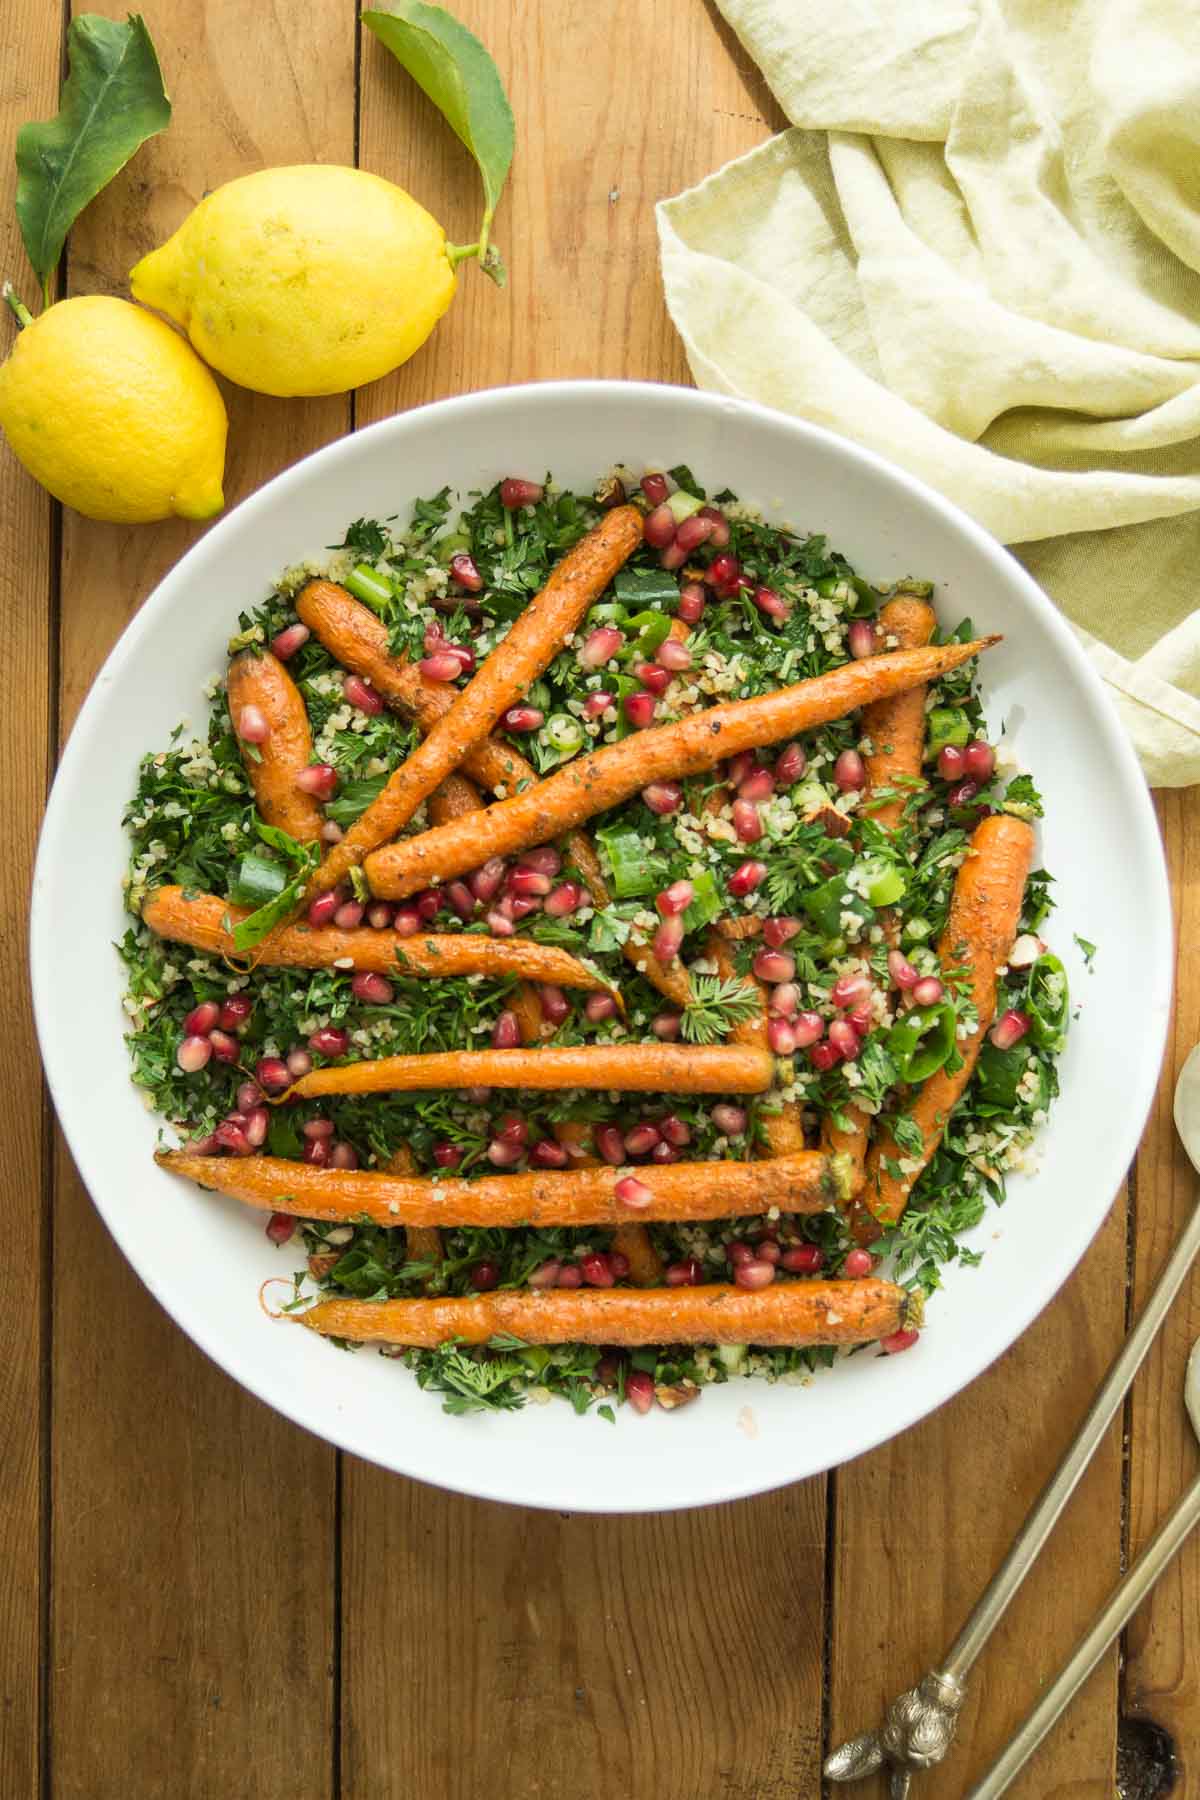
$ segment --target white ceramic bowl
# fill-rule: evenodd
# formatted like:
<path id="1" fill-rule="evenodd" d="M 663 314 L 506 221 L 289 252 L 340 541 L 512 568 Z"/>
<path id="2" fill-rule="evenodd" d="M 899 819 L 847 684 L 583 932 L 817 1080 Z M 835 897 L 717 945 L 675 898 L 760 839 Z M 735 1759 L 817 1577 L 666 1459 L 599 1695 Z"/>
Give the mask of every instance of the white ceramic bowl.
<path id="1" fill-rule="evenodd" d="M 269 484 L 216 525 L 157 588 L 116 646 L 86 701 L 64 755 L 45 820 L 32 897 L 32 974 L 38 1029 L 54 1101 L 81 1174 L 114 1236 L 143 1280 L 194 1341 L 256 1395 L 313 1432 L 391 1469 L 478 1496 L 560 1509 L 640 1511 L 728 1500 L 816 1473 L 867 1450 L 926 1414 L 992 1363 L 1056 1293 L 1098 1228 L 1134 1153 L 1154 1091 L 1169 1012 L 1173 939 L 1163 859 L 1149 796 L 1109 703 L 1064 622 L 1012 557 L 952 506 L 879 458 L 785 415 L 688 390 L 637 384 L 568 382 L 480 393 L 416 410 L 328 446 Z M 111 944 L 124 928 L 119 882 L 127 853 L 119 818 L 142 753 L 165 743 L 180 717 L 203 717 L 202 685 L 219 665 L 236 611 L 263 599 L 279 569 L 338 541 L 351 518 L 393 514 L 446 483 L 465 492 L 517 469 L 584 486 L 620 459 L 668 467 L 685 460 L 711 492 L 727 484 L 776 521 L 824 532 L 868 578 L 933 577 L 944 622 L 968 613 L 980 629 L 1006 634 L 984 663 L 989 720 L 1001 723 L 1046 794 L 1043 859 L 1059 878 L 1052 941 L 1068 965 L 1081 1011 L 1062 1064 L 1062 1087 L 1037 1174 L 1013 1182 L 1009 1201 L 975 1233 L 983 1264 L 949 1270 L 918 1347 L 896 1359 L 859 1354 L 801 1387 L 734 1380 L 679 1414 L 621 1412 L 616 1428 L 557 1403 L 495 1417 L 452 1418 L 399 1366 L 367 1351 L 351 1357 L 262 1313 L 257 1294 L 262 1278 L 291 1271 L 295 1257 L 266 1243 L 261 1216 L 160 1173 L 150 1161 L 157 1127 L 129 1080 L 121 1039 L 121 970 Z M 1071 939 L 1076 932 L 1100 947 L 1090 975 Z"/>

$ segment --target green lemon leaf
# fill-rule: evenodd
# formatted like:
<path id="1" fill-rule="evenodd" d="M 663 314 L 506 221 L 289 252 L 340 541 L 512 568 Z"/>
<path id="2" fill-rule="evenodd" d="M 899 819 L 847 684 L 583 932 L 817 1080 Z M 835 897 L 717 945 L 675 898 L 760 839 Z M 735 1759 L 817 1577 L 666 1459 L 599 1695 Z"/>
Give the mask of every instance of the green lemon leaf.
<path id="1" fill-rule="evenodd" d="M 81 211 L 121 169 L 145 140 L 165 128 L 172 115 L 151 37 L 140 15 L 130 15 L 127 24 L 85 13 L 74 19 L 67 34 L 69 73 L 61 93 L 59 114 L 52 120 L 27 124 L 18 131 L 16 142 L 17 181 L 16 212 L 29 259 L 42 282 L 44 295 L 49 305 L 49 285 L 69 230 Z"/>
<path id="2" fill-rule="evenodd" d="M 515 121 L 495 64 L 481 42 L 463 25 L 443 9 L 420 0 L 398 0 L 392 8 L 364 10 L 361 20 L 399 61 L 437 107 L 478 164 L 483 184 L 485 207 L 478 243 L 463 249 L 448 247 L 452 260 L 476 254 L 483 269 L 502 286 L 505 278 L 502 260 L 488 240 L 491 223 L 513 157 Z"/>

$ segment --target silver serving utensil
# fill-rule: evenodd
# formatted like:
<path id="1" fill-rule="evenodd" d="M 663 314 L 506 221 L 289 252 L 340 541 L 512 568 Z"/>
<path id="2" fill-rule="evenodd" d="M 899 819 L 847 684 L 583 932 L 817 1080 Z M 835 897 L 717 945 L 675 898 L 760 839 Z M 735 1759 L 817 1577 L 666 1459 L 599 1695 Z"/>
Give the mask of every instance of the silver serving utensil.
<path id="1" fill-rule="evenodd" d="M 950 1748 L 967 1691 L 966 1678 L 1045 1543 L 1122 1402 L 1200 1248 L 1200 1205 L 1196 1207 L 1149 1299 L 1104 1380 L 1074 1440 L 1019 1531 L 1001 1565 L 943 1659 L 913 1687 L 890 1702 L 881 1726 L 843 1744 L 826 1759 L 825 1774 L 831 1781 L 850 1782 L 885 1767 L 890 1773 L 890 1800 L 908 1800 L 912 1774 L 940 1763 Z M 1174 1121 L 1190 1161 L 1200 1173 L 1200 1044 L 1191 1051 L 1179 1074 L 1174 1097 Z M 1187 1533 L 1180 1517 L 1197 1492 L 1194 1488 L 1118 1589 L 1121 1597 L 1139 1572 L 1143 1584 L 1129 1606 L 1131 1612 Z M 1080 1674 L 1004 1777 L 1001 1787 L 976 1789 L 976 1796 L 999 1794 L 1080 1683 Z M 1090 1632 L 1063 1677 L 1093 1640 Z M 1158 1559 L 1147 1577 L 1142 1567 L 1154 1553 Z M 1024 1734 L 1040 1716 L 1040 1707 L 1021 1730 Z M 1095 1651 L 1093 1662 L 1111 1639 L 1111 1632 Z M 1119 1598 L 1114 1594 L 1096 1630 Z"/>

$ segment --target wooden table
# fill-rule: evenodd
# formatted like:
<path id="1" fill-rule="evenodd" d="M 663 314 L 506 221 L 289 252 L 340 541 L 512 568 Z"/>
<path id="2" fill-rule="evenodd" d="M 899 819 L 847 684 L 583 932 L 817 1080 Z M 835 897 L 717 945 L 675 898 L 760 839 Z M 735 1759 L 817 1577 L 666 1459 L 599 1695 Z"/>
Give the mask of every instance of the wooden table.
<path id="1" fill-rule="evenodd" d="M 527 1512 L 453 1498 L 340 1455 L 267 1411 L 209 1364 L 148 1297 L 107 1237 L 51 1126 L 30 1025 L 23 919 L 36 831 L 57 748 L 112 642 L 197 529 L 99 526 L 52 506 L 5 452 L 0 456 L 3 622 L 0 768 L 10 795 L 0 935 L 9 976 L 0 1052 L 9 1171 L 0 1306 L 0 1794 L 212 1800 L 815 1800 L 823 1749 L 876 1719 L 884 1698 L 921 1671 L 958 1624 L 1065 1442 L 1192 1201 L 1194 1183 L 1169 1124 L 1172 1072 L 1198 1032 L 1200 969 L 1185 957 L 1168 1068 L 1142 1153 L 1105 1227 L 1059 1298 L 1000 1364 L 918 1430 L 838 1472 L 744 1504 L 660 1518 L 598 1518 Z M 518 114 L 519 158 L 496 228 L 511 274 L 503 295 L 468 269 L 452 313 L 409 367 L 350 398 L 282 403 L 230 389 L 230 503 L 306 452 L 353 428 L 430 399 L 503 382 L 581 375 L 687 381 L 688 369 L 661 300 L 652 205 L 782 126 L 765 85 L 704 0 L 456 2 L 498 57 Z M 146 0 L 175 107 L 174 120 L 85 215 L 69 246 L 66 292 L 125 292 L 126 271 L 213 185 L 263 164 L 353 160 L 410 188 L 463 241 L 478 217 L 473 171 L 457 142 L 341 0 L 275 6 L 227 0 Z M 1186 1349 L 1200 1327 L 1200 1294 L 1192 1284 L 1041 1567 L 990 1650 L 950 1768 L 917 1787 L 930 1800 L 956 1800 L 1005 1738 L 1120 1569 L 1182 1490 L 1197 1463 L 1178 1397 Z M 1029 1799 L 1111 1800 L 1121 1720 L 1151 1720 L 1172 1735 L 1188 1795 L 1200 1795 L 1200 1546 L 1175 1567 L 1013 1791 Z M 55 111 L 62 56 L 60 8 L 13 0 L 0 17 L 4 269 L 33 296 L 11 214 L 11 145 L 17 124 Z M 1160 804 L 1184 946 L 1200 928 L 1200 802 L 1169 793 Z"/>

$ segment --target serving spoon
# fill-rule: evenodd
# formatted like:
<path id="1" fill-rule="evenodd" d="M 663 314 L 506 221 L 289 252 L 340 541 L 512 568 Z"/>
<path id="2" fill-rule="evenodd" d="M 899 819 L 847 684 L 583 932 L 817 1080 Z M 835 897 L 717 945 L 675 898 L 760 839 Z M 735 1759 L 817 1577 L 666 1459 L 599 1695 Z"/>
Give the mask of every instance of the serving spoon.
<path id="1" fill-rule="evenodd" d="M 1002 1563 L 944 1658 L 915 1685 L 890 1703 L 881 1726 L 849 1741 L 826 1758 L 825 1775 L 834 1782 L 849 1782 L 885 1767 L 890 1773 L 890 1800 L 907 1800 L 913 1772 L 936 1767 L 950 1749 L 967 1692 L 967 1676 L 1041 1550 L 1111 1422 L 1200 1249 L 1200 1203 L 1193 1212 L 1142 1313 L 1110 1369 L 1072 1443 L 1018 1533 Z M 1098 1619 L 997 1763 L 966 1800 L 991 1800 L 1003 1792 L 1200 1517 L 1199 1477 L 1110 1598 Z M 1190 1051 L 1176 1083 L 1173 1112 L 1176 1127 L 1190 1161 L 1200 1173 L 1200 1044 Z M 1200 1435 L 1200 1342 L 1189 1357 L 1186 1398 L 1193 1424 Z"/>

